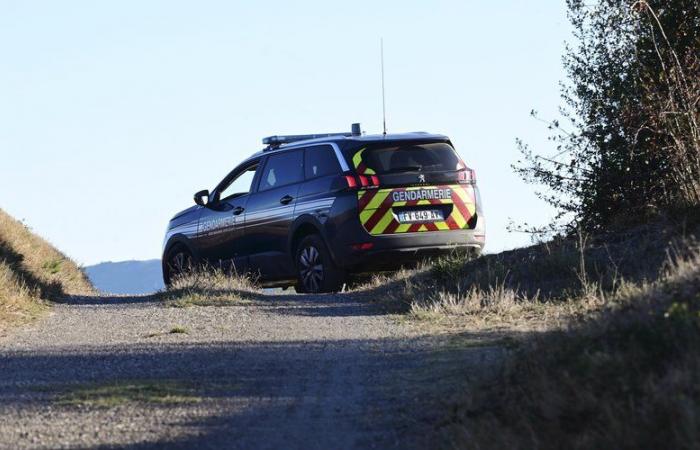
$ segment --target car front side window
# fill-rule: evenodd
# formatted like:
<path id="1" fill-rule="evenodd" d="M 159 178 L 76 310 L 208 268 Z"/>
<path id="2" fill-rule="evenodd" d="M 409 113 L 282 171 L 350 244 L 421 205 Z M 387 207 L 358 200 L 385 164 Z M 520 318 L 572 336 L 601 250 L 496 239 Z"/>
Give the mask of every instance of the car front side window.
<path id="1" fill-rule="evenodd" d="M 251 191 L 253 182 L 258 164 L 256 163 L 246 168 L 235 176 L 221 187 L 218 192 L 219 192 L 218 198 L 222 201 L 227 200 L 247 194 Z"/>

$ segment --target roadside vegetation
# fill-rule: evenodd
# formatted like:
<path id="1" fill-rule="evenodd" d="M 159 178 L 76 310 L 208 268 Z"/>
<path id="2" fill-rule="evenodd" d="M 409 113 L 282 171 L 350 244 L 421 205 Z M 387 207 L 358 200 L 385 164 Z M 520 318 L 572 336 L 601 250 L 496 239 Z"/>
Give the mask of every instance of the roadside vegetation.
<path id="1" fill-rule="evenodd" d="M 242 276 L 232 276 L 221 270 L 211 270 L 196 271 L 176 279 L 168 289 L 157 294 L 158 298 L 173 307 L 202 306 L 226 306 L 247 304 L 262 295 L 262 291 L 251 278 Z"/>
<path id="2" fill-rule="evenodd" d="M 565 326 L 532 335 L 517 349 L 498 380 L 478 392 L 466 393 L 450 412 L 444 430 L 448 439 L 458 447 L 507 448 L 696 448 L 700 445 L 700 386 L 697 381 L 700 370 L 700 246 L 690 243 L 684 255 L 675 254 L 656 280 L 636 282 L 622 282 L 612 291 L 600 291 L 596 294 L 584 291 L 577 311 L 586 313 L 573 315 Z"/>
<path id="3" fill-rule="evenodd" d="M 554 149 L 533 151 L 525 142 L 519 141 L 522 157 L 513 167 L 525 180 L 539 186 L 541 198 L 558 209 L 560 219 L 546 227 L 523 227 L 532 231 L 564 231 L 570 235 L 580 228 L 592 234 L 639 225 L 663 216 L 682 216 L 684 209 L 700 205 L 700 4 L 695 0 L 602 0 L 595 2 L 567 0 L 568 15 L 573 28 L 573 40 L 567 44 L 563 60 L 568 80 L 562 83 L 562 117 L 557 119 L 535 117 L 548 124 Z"/>
<path id="4" fill-rule="evenodd" d="M 528 330 L 543 330 L 564 325 L 573 317 L 603 307 L 613 294 L 630 287 L 657 280 L 674 258 L 687 257 L 700 230 L 700 210 L 680 223 L 665 221 L 593 237 L 584 235 L 561 237 L 525 248 L 488 255 L 471 260 L 458 253 L 414 270 L 405 270 L 390 276 L 379 276 L 357 290 L 370 292 L 372 299 L 383 302 L 392 310 L 407 314 L 412 318 L 431 323 L 436 330 L 474 326 L 494 332 L 521 327 Z"/>
<path id="5" fill-rule="evenodd" d="M 47 242 L 33 233 L 23 224 L 0 209 L 0 332 L 13 324 L 26 322 L 39 315 L 45 308 L 48 301 L 56 301 L 68 295 L 88 295 L 94 292 L 86 276 L 77 265 Z"/>
<path id="6" fill-rule="evenodd" d="M 474 448 L 691 448 L 700 447 L 700 384 L 696 383 L 700 367 L 700 250 L 698 222 L 661 223 L 596 238 L 574 236 L 469 261 L 459 254 L 437 261 L 432 265 L 375 280 L 362 290 L 428 333 L 465 333 L 490 336 L 495 346 L 507 338 L 512 353 L 501 374 L 475 389 L 473 384 L 463 392 L 444 393 L 448 407 L 439 429 L 448 446 Z"/>

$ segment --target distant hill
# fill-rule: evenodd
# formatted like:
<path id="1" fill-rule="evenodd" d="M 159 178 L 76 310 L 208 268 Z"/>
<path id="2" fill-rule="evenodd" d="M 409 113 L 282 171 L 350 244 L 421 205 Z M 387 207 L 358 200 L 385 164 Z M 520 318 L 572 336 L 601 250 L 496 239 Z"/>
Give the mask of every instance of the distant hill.
<path id="1" fill-rule="evenodd" d="M 85 272 L 95 287 L 100 291 L 109 294 L 131 295 L 150 294 L 164 288 L 161 270 L 161 262 L 158 258 L 153 260 L 139 261 L 106 262 L 83 268 Z"/>
<path id="2" fill-rule="evenodd" d="M 93 289 L 85 275 L 77 265 L 49 243 L 32 232 L 29 228 L 0 209 L 0 333 L 11 324 L 26 322 L 39 314 L 48 301 L 56 300 L 68 295 L 90 295 L 94 293 Z"/>

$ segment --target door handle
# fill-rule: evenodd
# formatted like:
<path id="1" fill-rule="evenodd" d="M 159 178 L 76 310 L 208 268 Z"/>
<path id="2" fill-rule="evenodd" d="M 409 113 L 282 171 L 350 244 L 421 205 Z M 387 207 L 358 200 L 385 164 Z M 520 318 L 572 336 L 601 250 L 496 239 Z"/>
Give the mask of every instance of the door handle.
<path id="1" fill-rule="evenodd" d="M 239 206 L 236 206 L 233 211 L 233 215 L 240 215 L 244 210 L 244 208 Z"/>
<path id="2" fill-rule="evenodd" d="M 290 203 L 293 199 L 293 197 L 289 195 L 286 195 L 280 199 L 280 203 L 285 205 Z"/>

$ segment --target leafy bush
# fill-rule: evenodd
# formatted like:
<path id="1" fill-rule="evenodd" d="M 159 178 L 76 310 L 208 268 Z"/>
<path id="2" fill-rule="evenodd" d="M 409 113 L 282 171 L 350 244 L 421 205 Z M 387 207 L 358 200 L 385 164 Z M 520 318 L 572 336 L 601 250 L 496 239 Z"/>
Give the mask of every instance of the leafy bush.
<path id="1" fill-rule="evenodd" d="M 562 92 L 565 106 L 562 110 L 565 126 L 556 120 L 548 124 L 557 149 L 552 156 L 534 152 L 518 141 L 524 158 L 513 167 L 526 181 L 543 185 L 546 189 L 540 196 L 559 209 L 561 219 L 572 229 L 580 227 L 589 232 L 600 232 L 612 226 L 635 224 L 662 213 L 670 213 L 700 204 L 700 3 L 695 0 L 604 0 L 597 2 L 567 0 L 569 16 L 574 28 L 575 44 L 567 48 L 564 60 L 569 79 Z"/>

